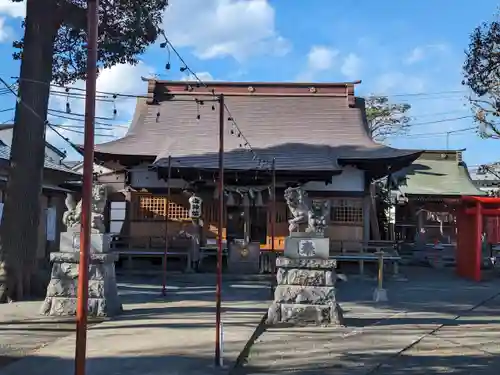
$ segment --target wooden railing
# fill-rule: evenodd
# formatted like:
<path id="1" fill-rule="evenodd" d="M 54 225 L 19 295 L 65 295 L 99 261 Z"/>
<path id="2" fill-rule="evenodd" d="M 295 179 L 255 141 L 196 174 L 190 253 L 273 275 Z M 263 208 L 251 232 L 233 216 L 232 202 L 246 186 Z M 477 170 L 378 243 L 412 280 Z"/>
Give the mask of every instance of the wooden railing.
<path id="1" fill-rule="evenodd" d="M 155 236 L 132 237 L 122 236 L 114 236 L 111 245 L 111 250 L 118 253 L 126 258 L 130 261 L 132 257 L 159 257 L 163 255 L 165 250 L 165 237 Z M 354 262 L 356 256 L 363 258 L 363 261 L 370 261 L 366 259 L 366 255 L 380 251 L 397 254 L 399 243 L 392 241 L 370 241 L 366 244 L 360 241 L 346 240 L 330 240 L 330 255 L 341 261 Z M 198 256 L 194 256 L 193 246 L 196 246 L 193 239 L 185 238 L 178 238 L 172 235 L 169 240 L 167 256 L 186 256 L 189 260 L 198 261 L 216 254 L 216 247 L 212 246 L 214 249 L 213 254 L 209 251 L 202 251 L 210 246 L 201 246 Z M 259 268 L 261 274 L 273 274 L 276 270 L 275 266 L 277 257 L 283 254 L 284 242 L 280 247 L 276 246 L 274 252 L 270 249 L 260 249 Z M 283 242 L 285 239 L 276 239 Z M 226 251 L 223 256 L 228 256 Z"/>

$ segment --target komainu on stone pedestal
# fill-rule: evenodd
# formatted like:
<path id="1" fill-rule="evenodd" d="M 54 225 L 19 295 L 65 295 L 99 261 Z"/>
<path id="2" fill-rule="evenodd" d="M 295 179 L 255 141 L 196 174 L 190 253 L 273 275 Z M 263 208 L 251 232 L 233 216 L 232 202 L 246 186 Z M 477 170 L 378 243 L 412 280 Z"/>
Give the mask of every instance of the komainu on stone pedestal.
<path id="1" fill-rule="evenodd" d="M 88 300 L 88 315 L 94 317 L 113 316 L 122 312 L 122 306 L 118 294 L 115 272 L 115 263 L 118 259 L 118 254 L 108 253 L 111 237 L 110 233 L 104 233 L 103 214 L 106 203 L 106 188 L 101 185 L 94 185 L 92 192 L 90 250 Z M 53 264 L 51 275 L 51 279 L 47 288 L 46 297 L 41 309 L 41 314 L 53 316 L 76 316 L 77 290 L 79 274 L 80 250 L 81 202 L 77 203 L 72 195 L 68 195 L 66 201 L 67 210 L 63 216 L 63 222 L 69 231 L 61 233 L 60 242 L 60 252 L 50 253 L 50 259 Z"/>
<path id="2" fill-rule="evenodd" d="M 335 270 L 337 261 L 329 259 L 329 239 L 324 234 L 328 209 L 328 204 L 324 202 L 309 200 L 305 191 L 300 187 L 290 188 L 285 191 L 285 199 L 293 218 L 289 222 L 290 235 L 285 239 L 284 257 L 279 257 L 276 261 L 277 275 L 277 286 L 274 292 L 274 300 L 268 311 L 267 324 L 272 325 L 282 323 L 289 323 L 299 325 L 313 324 L 320 325 L 343 325 L 343 316 L 342 311 L 336 300 L 335 291 L 335 284 L 337 277 Z M 299 224 L 308 222 L 308 227 L 305 232 L 299 232 Z"/>

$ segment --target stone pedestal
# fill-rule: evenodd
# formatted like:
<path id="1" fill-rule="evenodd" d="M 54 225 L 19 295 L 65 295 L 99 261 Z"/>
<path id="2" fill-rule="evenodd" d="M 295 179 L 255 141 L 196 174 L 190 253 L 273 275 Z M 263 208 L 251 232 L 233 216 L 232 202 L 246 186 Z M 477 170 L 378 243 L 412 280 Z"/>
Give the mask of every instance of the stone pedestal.
<path id="1" fill-rule="evenodd" d="M 286 238 L 284 256 L 276 259 L 277 276 L 277 285 L 274 295 L 274 301 L 268 312 L 268 324 L 287 323 L 302 325 L 308 324 L 325 325 L 343 325 L 342 311 L 336 300 L 335 294 L 336 272 L 336 261 L 329 259 L 329 239 L 313 233 L 299 233 L 292 233 L 290 237 Z"/>
<path id="2" fill-rule="evenodd" d="M 80 249 L 80 231 L 69 231 L 67 232 L 62 232 L 60 236 L 60 252 L 78 252 Z M 91 253 L 106 253 L 109 251 L 112 235 L 108 233 L 91 233 L 90 250 Z"/>
<path id="3" fill-rule="evenodd" d="M 46 296 L 41 309 L 41 314 L 53 316 L 75 316 L 76 312 L 80 254 L 79 249 L 79 232 L 63 232 L 61 238 L 61 252 L 50 253 L 50 258 L 52 265 L 51 279 L 47 288 Z M 108 253 L 110 236 L 107 234 L 93 233 L 91 237 L 91 250 L 89 264 L 89 277 L 88 314 L 93 317 L 113 316 L 122 312 L 122 306 L 118 294 L 115 269 L 115 263 L 118 259 L 118 254 Z"/>

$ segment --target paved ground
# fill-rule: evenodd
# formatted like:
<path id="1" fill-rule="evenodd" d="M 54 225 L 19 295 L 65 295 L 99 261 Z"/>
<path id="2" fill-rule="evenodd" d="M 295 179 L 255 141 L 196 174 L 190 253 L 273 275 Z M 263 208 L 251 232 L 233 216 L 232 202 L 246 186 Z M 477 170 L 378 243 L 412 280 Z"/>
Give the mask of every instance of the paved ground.
<path id="1" fill-rule="evenodd" d="M 374 283 L 365 281 L 353 281 L 339 285 L 339 299 L 347 317 L 347 327 L 338 329 L 315 327 L 270 329 L 261 335 L 250 351 L 246 366 L 237 370 L 236 374 L 279 374 L 316 375 L 330 374 L 341 375 L 353 375 L 452 374 L 458 375 L 473 374 L 498 374 L 500 366 L 500 298 L 499 279 L 485 283 L 475 283 L 459 280 L 448 271 L 422 269 L 409 271 L 409 282 L 394 282 L 387 284 L 390 302 L 382 305 L 371 302 L 371 294 Z"/>
<path id="2" fill-rule="evenodd" d="M 158 280 L 129 279 L 119 285 L 126 312 L 123 316 L 91 326 L 88 333 L 87 375 L 140 374 L 186 375 L 218 372 L 213 367 L 215 328 L 214 275 L 182 275 L 169 279 L 168 298 L 159 297 L 160 290 Z M 57 320 L 36 316 L 40 302 L 25 302 L 20 304 L 0 305 L 0 366 L 0 375 L 45 375 L 51 373 L 60 375 L 73 374 L 74 342 L 74 323 L 67 320 Z M 226 281 L 223 288 L 224 355 L 226 364 L 230 366 L 243 348 L 268 306 L 269 289 L 268 283 L 260 281 Z"/>

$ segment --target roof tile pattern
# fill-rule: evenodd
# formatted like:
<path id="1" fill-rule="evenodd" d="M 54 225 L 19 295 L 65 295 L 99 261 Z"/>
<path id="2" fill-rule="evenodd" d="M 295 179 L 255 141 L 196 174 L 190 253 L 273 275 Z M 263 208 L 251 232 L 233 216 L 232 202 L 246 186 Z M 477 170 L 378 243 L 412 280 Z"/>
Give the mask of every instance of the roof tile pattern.
<path id="1" fill-rule="evenodd" d="M 398 150 L 373 142 L 367 133 L 361 108 L 348 107 L 347 97 L 291 96 L 243 96 L 225 96 L 226 104 L 243 134 L 260 158 L 269 160 L 276 157 L 276 168 L 280 170 L 339 170 L 338 162 L 343 160 L 393 158 L 415 154 L 415 150 Z M 98 153 L 151 156 L 156 157 L 156 163 L 164 164 L 169 155 L 180 166 L 200 168 L 215 168 L 217 164 L 219 121 L 218 103 L 209 102 L 210 97 L 197 96 L 199 100 L 207 99 L 203 106 L 183 96 L 184 101 L 164 101 L 157 105 L 146 104 L 145 99 L 138 99 L 135 117 L 125 138 L 95 146 Z M 225 168 L 246 170 L 258 168 L 258 161 L 252 159 L 252 154 L 244 151 L 246 142 L 237 135 L 237 129 L 231 129 L 231 121 L 225 121 Z M 226 113 L 226 119 L 231 115 Z"/>

